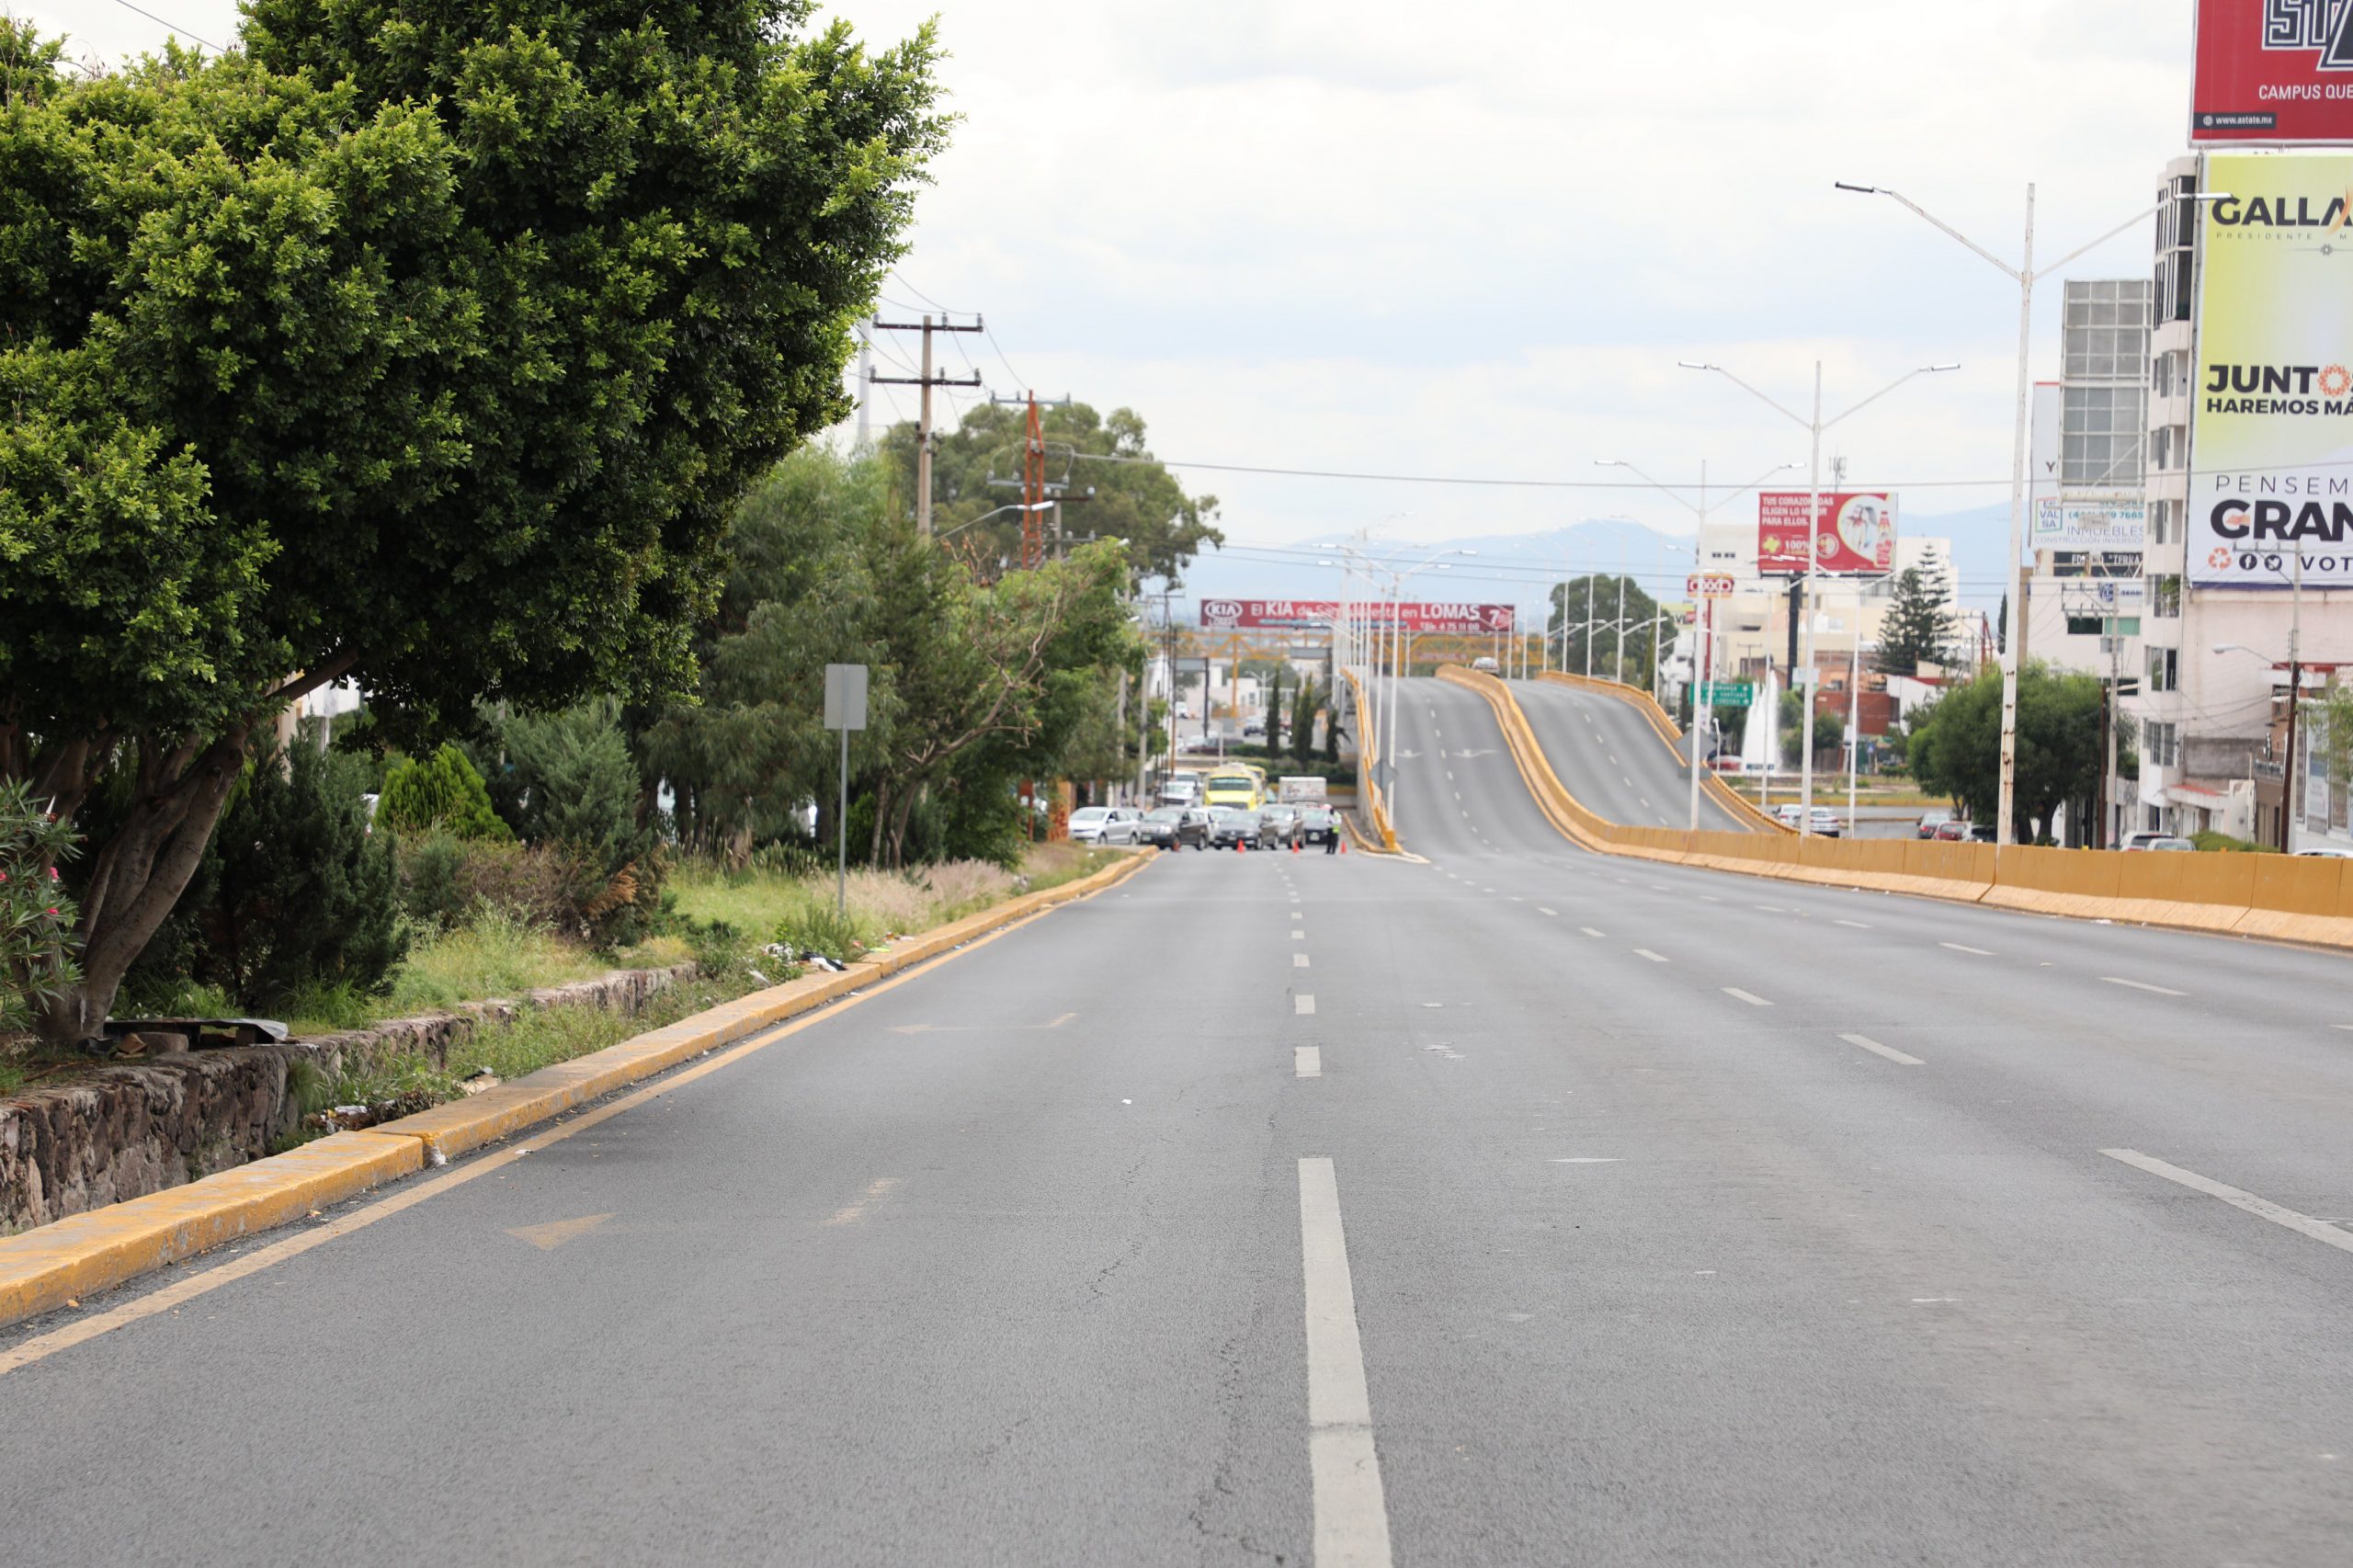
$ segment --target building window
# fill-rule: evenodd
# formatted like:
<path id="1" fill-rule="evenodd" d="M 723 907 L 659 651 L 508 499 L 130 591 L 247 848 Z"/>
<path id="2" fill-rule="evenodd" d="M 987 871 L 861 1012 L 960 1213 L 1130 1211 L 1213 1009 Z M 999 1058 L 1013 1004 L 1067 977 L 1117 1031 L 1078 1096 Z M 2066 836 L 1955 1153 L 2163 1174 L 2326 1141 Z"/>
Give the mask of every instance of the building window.
<path id="1" fill-rule="evenodd" d="M 2180 575 L 2160 575 L 2150 580 L 2150 601 L 2153 616 L 2161 619 L 2177 619 L 2181 613 L 2183 581 Z"/>
<path id="2" fill-rule="evenodd" d="M 2068 380 L 2129 381 L 2139 383 L 2146 361 L 2151 286 L 2137 279 L 2100 279 L 2066 282 L 2063 330 L 2063 373 Z"/>
<path id="3" fill-rule="evenodd" d="M 2070 486 L 2136 485 L 2143 477 L 2142 455 L 2145 437 L 2145 393 L 2137 385 L 2067 386 L 2063 389 L 2062 483 Z"/>
<path id="4" fill-rule="evenodd" d="M 2147 689 L 2152 692 L 2167 692 L 2178 689 L 2178 677 L 2177 650 L 2171 648 L 2152 648 L 2147 651 L 2148 671 Z"/>
<path id="5" fill-rule="evenodd" d="M 2072 636 L 2097 636 L 2103 634 L 2105 628 L 2103 619 L 2100 616 L 2068 614 L 2065 623 L 2067 633 Z"/>
<path id="6" fill-rule="evenodd" d="M 2173 767 L 2178 766 L 2177 727 L 2174 723 L 2151 721 L 2143 723 L 2146 758 L 2151 765 L 2159 767 Z"/>

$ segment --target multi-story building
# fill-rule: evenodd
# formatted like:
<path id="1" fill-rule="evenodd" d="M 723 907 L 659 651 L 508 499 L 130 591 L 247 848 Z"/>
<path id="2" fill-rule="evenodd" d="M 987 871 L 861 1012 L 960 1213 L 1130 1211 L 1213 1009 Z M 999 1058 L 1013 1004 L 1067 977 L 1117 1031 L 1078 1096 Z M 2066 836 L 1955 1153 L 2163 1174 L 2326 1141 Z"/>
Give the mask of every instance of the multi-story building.
<path id="1" fill-rule="evenodd" d="M 2289 576 L 2257 585 L 2197 585 L 2200 564 L 2188 560 L 2198 481 L 2189 465 L 2200 412 L 2205 346 L 2197 339 L 2204 263 L 2200 244 L 2204 156 L 2191 154 L 2167 164 L 2159 192 L 2147 366 L 2145 497 L 2148 521 L 2142 562 L 2145 597 L 2139 635 L 2140 689 L 2121 704 L 2138 728 L 2139 778 L 2121 793 L 2133 808 L 2122 829 L 2191 833 L 2210 827 L 2279 842 L 2283 810 L 2302 815 L 2295 839 L 2345 830 L 2344 794 L 2299 780 L 2291 802 L 2283 753 L 2290 621 L 2300 617 L 2308 692 L 2319 678 L 2308 666 L 2353 665 L 2353 590 L 2307 584 L 2292 591 Z M 2281 161 L 2328 154 L 2280 153 Z"/>

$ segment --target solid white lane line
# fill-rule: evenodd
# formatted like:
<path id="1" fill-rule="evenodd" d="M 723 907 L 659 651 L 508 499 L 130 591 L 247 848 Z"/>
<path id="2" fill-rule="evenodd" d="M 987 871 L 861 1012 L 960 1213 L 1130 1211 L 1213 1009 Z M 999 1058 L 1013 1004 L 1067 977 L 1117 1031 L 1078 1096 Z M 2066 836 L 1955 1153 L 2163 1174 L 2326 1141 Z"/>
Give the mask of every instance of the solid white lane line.
<path id="1" fill-rule="evenodd" d="M 1941 941 L 1938 944 L 1943 948 L 1959 952 L 1979 956 L 1998 956 L 1989 950 L 1949 941 Z"/>
<path id="2" fill-rule="evenodd" d="M 1581 932 L 1590 937 L 1597 938 L 1603 938 L 1607 935 L 1603 931 L 1588 926 L 1580 926 Z"/>
<path id="3" fill-rule="evenodd" d="M 1922 1060 L 1894 1050 L 1863 1036 L 1853 1034 L 1841 1034 L 1838 1039 L 1901 1064 L 1918 1065 L 1924 1064 Z"/>
<path id="4" fill-rule="evenodd" d="M 2328 1223 L 2131 1149 L 2103 1149 L 2102 1154 L 2220 1199 L 2237 1208 L 2342 1250 L 2353 1253 L 2353 1233 Z"/>
<path id="5" fill-rule="evenodd" d="M 1637 955 L 1650 961 L 1665 963 L 1669 961 L 1665 956 L 1650 949 L 1638 948 L 1631 950 Z"/>
<path id="6" fill-rule="evenodd" d="M 1294 1048 L 1294 1066 L 1295 1077 L 1300 1079 L 1321 1078 L 1320 1046 L 1299 1046 Z"/>
<path id="7" fill-rule="evenodd" d="M 2125 978 L 2105 976 L 2100 978 L 2107 983 L 2168 996 L 2180 997 L 2188 995 L 2186 992 Z"/>
<path id="8" fill-rule="evenodd" d="M 1722 988 L 1725 994 L 1755 1006 L 1770 1006 L 1774 1005 L 1768 1000 L 1740 988 L 1728 986 Z"/>
<path id="9" fill-rule="evenodd" d="M 1303 952 L 1294 952 L 1293 957 L 1294 967 L 1300 969 L 1305 969 L 1310 967 L 1309 955 Z"/>
<path id="10" fill-rule="evenodd" d="M 1329 1157 L 1302 1157 L 1299 1163 L 1308 1381 L 1313 1562 L 1319 1568 L 1390 1568 L 1391 1543 L 1334 1165 Z"/>
<path id="11" fill-rule="evenodd" d="M 1548 916 L 1557 917 L 1558 912 L 1547 906 L 1538 906 L 1539 913 Z"/>
<path id="12" fill-rule="evenodd" d="M 1316 1011 L 1314 996 L 1309 994 L 1299 994 L 1294 996 L 1295 1006 L 1295 1014 L 1302 1016 L 1313 1015 Z"/>
<path id="13" fill-rule="evenodd" d="M 1874 927 L 1865 923 L 1840 918 L 1834 921 L 1835 925 L 1859 929 L 1870 929 Z"/>

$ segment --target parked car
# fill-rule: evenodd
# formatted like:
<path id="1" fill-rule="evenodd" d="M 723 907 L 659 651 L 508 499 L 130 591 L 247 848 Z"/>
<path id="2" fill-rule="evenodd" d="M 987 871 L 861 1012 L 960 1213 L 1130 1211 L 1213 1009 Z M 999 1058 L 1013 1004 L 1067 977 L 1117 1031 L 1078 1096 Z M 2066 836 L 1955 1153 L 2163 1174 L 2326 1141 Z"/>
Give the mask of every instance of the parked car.
<path id="1" fill-rule="evenodd" d="M 1793 830 L 1800 826 L 1804 815 L 1803 807 L 1798 802 L 1785 802 L 1774 808 L 1774 816 L 1781 824 Z"/>
<path id="2" fill-rule="evenodd" d="M 1261 811 L 1261 846 L 1269 848 L 1288 848 L 1303 842 L 1300 809 L 1277 803 Z"/>
<path id="3" fill-rule="evenodd" d="M 1088 843 L 1103 842 L 1107 828 L 1113 819 L 1116 808 L 1098 806 L 1087 806 L 1076 809 L 1070 814 L 1067 826 L 1070 838 L 1074 842 Z"/>
<path id="4" fill-rule="evenodd" d="M 1074 841 L 1108 845 L 1137 843 L 1135 831 L 1143 812 L 1132 807 L 1085 807 L 1074 812 L 1069 820 L 1069 835 Z"/>
<path id="5" fill-rule="evenodd" d="M 2142 831 L 2129 834 L 2118 846 L 2120 851 L 2144 851 L 2155 847 L 2159 843 L 2171 839 L 2176 839 L 2177 835 L 2157 831 Z"/>
<path id="6" fill-rule="evenodd" d="M 1955 813 L 1949 810 L 1932 809 L 1923 813 L 1916 824 L 1916 836 L 1923 841 L 1938 837 L 1938 830 L 1944 824 L 1955 820 Z"/>
<path id="7" fill-rule="evenodd" d="M 2146 851 L 2160 852 L 2197 852 L 2197 846 L 2192 840 L 2177 836 L 2161 836 L 2143 846 Z"/>
<path id="8" fill-rule="evenodd" d="M 1256 720 L 1249 720 L 1243 724 L 1241 733 L 1245 740 L 1261 739 L 1265 736 L 1266 729 L 1263 722 Z"/>
<path id="9" fill-rule="evenodd" d="M 1303 844 L 1321 846 L 1341 833 L 1336 813 L 1326 808 L 1311 806 L 1302 811 L 1302 835 Z"/>
<path id="10" fill-rule="evenodd" d="M 2353 849 L 2325 847 L 2308 847 L 2295 851 L 2296 858 L 2353 858 Z"/>
<path id="11" fill-rule="evenodd" d="M 1493 674 L 1497 673 L 1500 667 L 1494 656 L 1481 655 L 1473 660 L 1472 667 L 1475 672 Z"/>
<path id="12" fill-rule="evenodd" d="M 1189 845 L 1198 850 L 1209 847 L 1209 812 L 1199 807 L 1164 806 L 1145 813 L 1137 825 L 1137 842 L 1172 850 L 1180 849 Z"/>
<path id="13" fill-rule="evenodd" d="M 1980 824 L 1954 819 L 1938 825 L 1934 834 L 1935 839 L 1941 842 L 1957 842 L 1987 843 L 1995 842 L 1995 833 L 1991 824 Z"/>
<path id="14" fill-rule="evenodd" d="M 1838 837 L 1842 835 L 1844 824 L 1836 811 L 1828 807 L 1817 806 L 1812 809 L 1809 830 L 1817 836 Z"/>

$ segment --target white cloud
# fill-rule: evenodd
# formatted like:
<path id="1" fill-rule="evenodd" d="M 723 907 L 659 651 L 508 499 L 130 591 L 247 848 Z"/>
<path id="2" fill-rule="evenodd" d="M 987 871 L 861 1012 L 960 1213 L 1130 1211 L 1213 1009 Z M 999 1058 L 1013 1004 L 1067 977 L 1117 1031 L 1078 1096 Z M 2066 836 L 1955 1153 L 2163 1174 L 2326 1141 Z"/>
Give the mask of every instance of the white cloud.
<path id="1" fill-rule="evenodd" d="M 1833 410 L 1927 359 L 1965 361 L 1963 372 L 1911 386 L 1840 429 L 1834 444 L 1869 478 L 1995 478 L 2007 472 L 2016 292 L 1999 275 L 1889 202 L 1833 192 L 1834 178 L 1894 184 L 2006 256 L 2017 252 L 2024 184 L 2040 181 L 2044 254 L 2067 250 L 2146 204 L 2162 162 L 2180 150 L 2188 92 L 2188 10 L 2120 0 L 1978 0 L 1954 6 L 1861 0 L 1680 0 L 1675 4 L 1243 0 L 1071 7 L 1026 0 L 831 0 L 871 40 L 898 39 L 938 10 L 954 107 L 967 117 L 924 199 L 905 279 L 941 301 L 984 311 L 1011 359 L 1045 392 L 1142 410 L 1164 455 L 1305 468 L 1596 477 L 1600 455 L 1684 479 L 1704 456 L 1720 482 L 1804 452 L 1802 433 L 1729 387 L 1674 368 L 1677 358 L 1712 358 L 1795 405 L 1820 356 Z M 1608 512 L 1680 528 L 1681 507 L 1641 494 L 1423 489 L 1219 474 L 1196 479 L 1222 497 L 1236 538 L 1290 540 L 1404 509 L 1497 532 Z M 32 13 L 117 52 L 153 45 L 164 30 L 108 0 L 40 0 Z M 2075 276 L 2138 276 L 2147 268 L 2147 229 L 2138 227 L 2076 267 Z M 161 0 L 148 7 L 213 38 L 234 28 L 227 0 Z M 1914 515 L 2000 499 L 2000 487 L 1909 494 Z M 2041 373 L 2055 357 L 2056 288 L 2037 311 Z M 997 390 L 1014 390 L 994 356 L 968 344 Z"/>

